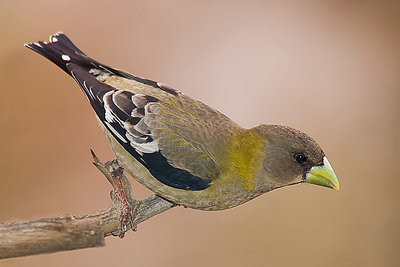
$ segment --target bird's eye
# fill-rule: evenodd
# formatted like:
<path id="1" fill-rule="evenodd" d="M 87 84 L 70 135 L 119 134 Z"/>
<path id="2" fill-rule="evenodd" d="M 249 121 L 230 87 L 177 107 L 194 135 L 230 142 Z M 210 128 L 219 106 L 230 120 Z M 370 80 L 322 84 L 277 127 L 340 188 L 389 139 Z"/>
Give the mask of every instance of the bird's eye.
<path id="1" fill-rule="evenodd" d="M 308 160 L 307 156 L 301 153 L 297 154 L 295 154 L 294 157 L 295 161 L 299 164 L 303 164 L 304 163 Z"/>

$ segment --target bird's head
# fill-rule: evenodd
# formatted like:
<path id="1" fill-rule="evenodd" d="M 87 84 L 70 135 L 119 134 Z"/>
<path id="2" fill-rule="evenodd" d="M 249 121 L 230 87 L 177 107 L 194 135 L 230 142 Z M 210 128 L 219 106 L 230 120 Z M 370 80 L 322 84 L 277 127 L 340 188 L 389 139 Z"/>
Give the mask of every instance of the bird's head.
<path id="1" fill-rule="evenodd" d="M 304 182 L 323 186 L 338 190 L 339 188 L 339 182 L 328 160 L 319 145 L 310 137 L 304 133 L 295 129 L 288 127 L 276 125 L 261 125 L 256 128 L 260 135 L 265 141 L 265 153 L 263 165 L 264 169 L 269 180 L 272 184 L 273 188 L 283 187 L 282 186 Z"/>

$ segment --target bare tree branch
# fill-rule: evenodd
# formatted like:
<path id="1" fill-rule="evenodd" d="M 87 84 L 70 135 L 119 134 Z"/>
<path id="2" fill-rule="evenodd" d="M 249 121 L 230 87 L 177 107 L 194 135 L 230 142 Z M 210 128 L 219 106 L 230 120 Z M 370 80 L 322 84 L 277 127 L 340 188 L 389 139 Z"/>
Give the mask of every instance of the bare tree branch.
<path id="1" fill-rule="evenodd" d="M 119 204 L 115 199 L 115 194 L 112 190 L 111 195 L 113 202 L 110 207 L 94 214 L 79 216 L 69 216 L 53 218 L 46 218 L 28 221 L 0 224 L 0 259 L 45 253 L 93 247 L 104 246 L 104 237 L 111 235 L 115 235 L 118 231 L 118 226 L 121 212 L 121 208 Z M 156 215 L 168 210 L 176 205 L 156 195 L 153 195 L 144 200 L 135 200 L 132 195 L 130 182 L 122 171 L 121 176 L 123 187 L 125 191 L 127 199 L 131 207 L 131 211 L 134 224 L 136 225 Z M 115 189 L 115 184 L 112 178 L 115 171 L 119 171 L 120 167 L 116 161 L 110 161 L 103 165 L 92 151 L 94 164 L 107 178 Z"/>

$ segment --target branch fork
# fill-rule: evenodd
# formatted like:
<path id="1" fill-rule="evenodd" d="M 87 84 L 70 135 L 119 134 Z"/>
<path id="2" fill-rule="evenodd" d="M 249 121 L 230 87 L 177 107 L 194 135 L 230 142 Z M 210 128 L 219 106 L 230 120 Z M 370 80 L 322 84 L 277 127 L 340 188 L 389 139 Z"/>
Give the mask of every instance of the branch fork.
<path id="1" fill-rule="evenodd" d="M 103 164 L 100 161 L 92 150 L 93 163 L 103 174 L 115 189 L 111 192 L 112 206 L 93 214 L 74 216 L 64 216 L 53 218 L 45 218 L 28 221 L 22 221 L 0 224 L 0 259 L 47 253 L 85 248 L 105 246 L 104 237 L 112 235 L 116 235 L 122 238 L 125 232 L 131 229 L 136 231 L 138 224 L 156 215 L 168 210 L 177 205 L 156 195 L 153 195 L 143 200 L 137 200 L 133 198 L 130 182 L 116 159 Z M 118 188 L 122 188 L 125 194 L 127 206 L 122 203 Z M 124 223 L 120 224 L 122 218 Z"/>

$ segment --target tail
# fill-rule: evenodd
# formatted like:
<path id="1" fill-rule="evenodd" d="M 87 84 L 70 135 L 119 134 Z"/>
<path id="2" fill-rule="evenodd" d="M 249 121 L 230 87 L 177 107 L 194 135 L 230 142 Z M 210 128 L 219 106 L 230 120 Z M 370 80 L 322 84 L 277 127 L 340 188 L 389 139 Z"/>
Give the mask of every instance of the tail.
<path id="1" fill-rule="evenodd" d="M 103 64 L 97 61 L 90 58 L 72 43 L 72 42 L 66 35 L 59 31 L 58 33 L 51 35 L 48 42 L 41 41 L 34 43 L 25 44 L 26 47 L 34 51 L 43 56 L 51 61 L 71 76 L 71 73 L 67 66 L 68 63 L 73 63 L 88 70 L 88 69 L 95 68 L 103 69 Z"/>
<path id="2" fill-rule="evenodd" d="M 92 69 L 97 69 L 108 72 L 108 73 L 119 76 L 139 82 L 178 96 L 180 92 L 174 89 L 151 80 L 141 78 L 121 70 L 113 68 L 89 57 L 73 44 L 71 40 L 61 31 L 50 36 L 49 42 L 45 42 L 41 41 L 34 43 L 25 44 L 26 47 L 34 51 L 48 59 L 62 69 L 80 83 L 73 74 L 73 71 L 77 69 L 88 71 Z"/>

